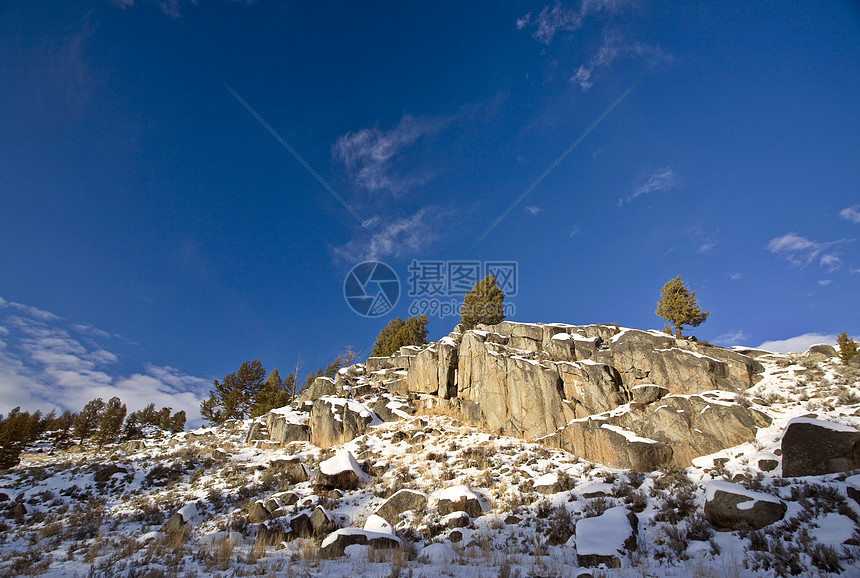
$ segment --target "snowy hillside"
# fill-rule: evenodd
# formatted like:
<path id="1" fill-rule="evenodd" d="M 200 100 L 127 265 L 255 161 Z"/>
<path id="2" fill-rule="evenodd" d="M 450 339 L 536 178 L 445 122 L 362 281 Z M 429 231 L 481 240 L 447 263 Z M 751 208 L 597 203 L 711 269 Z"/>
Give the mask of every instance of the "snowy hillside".
<path id="1" fill-rule="evenodd" d="M 0 571 L 1 575 L 90 576 L 470 576 L 743 576 L 860 574 L 860 470 L 784 478 L 784 469 L 811 466 L 784 462 L 787 426 L 816 435 L 857 436 L 860 423 L 860 370 L 815 351 L 785 355 L 749 352 L 765 369 L 755 385 L 732 397 L 732 402 L 768 416 L 771 425 L 758 428 L 752 441 L 693 459 L 690 467 L 643 472 L 607 467 L 545 444 L 482 430 L 441 406 L 426 408 L 371 386 L 351 389 L 352 399 L 330 398 L 328 406 L 371 416 L 364 432 L 353 440 L 324 449 L 304 440 L 278 444 L 248 433 L 265 429 L 265 420 L 249 420 L 173 435 L 161 434 L 100 451 L 54 451 L 44 444 L 31 447 L 20 464 L 0 477 Z M 275 412 L 288 426 L 301 426 L 308 410 L 301 404 Z M 860 456 L 840 455 L 827 464 L 856 464 Z M 716 406 L 726 392 L 705 396 Z"/>

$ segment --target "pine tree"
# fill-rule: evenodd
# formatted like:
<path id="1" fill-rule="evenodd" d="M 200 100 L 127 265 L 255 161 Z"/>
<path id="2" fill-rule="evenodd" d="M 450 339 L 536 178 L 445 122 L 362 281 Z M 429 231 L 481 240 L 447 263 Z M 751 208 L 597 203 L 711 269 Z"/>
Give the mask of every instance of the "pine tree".
<path id="1" fill-rule="evenodd" d="M 847 364 L 858 352 L 858 343 L 849 337 L 846 332 L 842 331 L 837 338 L 837 343 L 839 347 L 839 356 L 842 361 Z"/>
<path id="2" fill-rule="evenodd" d="M 20 407 L 16 407 L 11 410 L 8 415 L 4 418 L 0 415 L 0 470 L 12 467 L 18 464 L 20 454 L 24 447 L 27 441 L 27 432 L 29 425 L 29 415 L 25 412 L 20 412 Z"/>
<path id="3" fill-rule="evenodd" d="M 250 417 L 257 417 L 265 414 L 273 409 L 286 406 L 289 402 L 289 395 L 284 382 L 281 378 L 276 368 L 270 373 L 255 399 L 250 412 Z"/>
<path id="4" fill-rule="evenodd" d="M 176 412 L 171 419 L 170 431 L 173 433 L 176 433 L 184 431 L 186 423 L 186 412 L 183 410 L 179 410 L 181 411 Z"/>
<path id="5" fill-rule="evenodd" d="M 418 317 L 409 317 L 405 322 L 399 317 L 390 321 L 380 332 L 375 342 L 374 347 L 370 355 L 374 357 L 385 357 L 391 355 L 404 346 L 426 344 L 427 331 L 426 327 L 428 320 L 426 316 L 422 315 Z"/>
<path id="6" fill-rule="evenodd" d="M 99 424 L 96 439 L 100 450 L 104 444 L 115 442 L 120 435 L 127 411 L 126 405 L 121 402 L 120 398 L 116 397 L 112 397 L 105 406 L 99 417 Z"/>
<path id="7" fill-rule="evenodd" d="M 266 374 L 259 360 L 244 362 L 237 372 L 226 375 L 223 382 L 215 380 L 209 396 L 201 405 L 201 416 L 214 425 L 222 424 L 229 419 L 245 419 L 249 414 L 252 404 L 263 385 Z"/>
<path id="8" fill-rule="evenodd" d="M 669 322 L 674 329 L 675 337 L 682 338 L 682 326 L 686 325 L 697 327 L 706 320 L 709 315 L 709 311 L 703 312 L 696 302 L 696 291 L 689 291 L 686 285 L 681 279 L 679 275 L 666 283 L 660 291 L 661 297 L 657 305 L 656 314 Z"/>
<path id="9" fill-rule="evenodd" d="M 461 308 L 461 322 L 466 329 L 472 329 L 479 324 L 493 325 L 502 321 L 505 317 L 503 302 L 505 297 L 493 275 L 488 275 L 483 279 L 478 281 L 472 290 L 465 295 L 463 304 Z"/>
<path id="10" fill-rule="evenodd" d="M 101 414 L 105 407 L 105 403 L 101 398 L 97 398 L 87 403 L 81 411 L 76 416 L 73 427 L 74 435 L 79 438 L 81 445 L 87 439 L 95 435 L 99 425 Z"/>

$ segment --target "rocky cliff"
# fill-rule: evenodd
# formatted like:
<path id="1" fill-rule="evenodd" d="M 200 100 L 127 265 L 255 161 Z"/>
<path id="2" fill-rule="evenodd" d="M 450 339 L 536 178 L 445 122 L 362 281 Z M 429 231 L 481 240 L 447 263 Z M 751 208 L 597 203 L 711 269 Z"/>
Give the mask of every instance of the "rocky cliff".
<path id="1" fill-rule="evenodd" d="M 370 358 L 365 367 L 372 382 L 402 395 L 417 397 L 420 405 L 446 407 L 467 420 L 506 435 L 538 440 L 573 452 L 586 459 L 618 467 L 649 470 L 668 465 L 686 466 L 696 457 L 754 439 L 756 428 L 770 423 L 768 418 L 735 402 L 736 394 L 754 386 L 763 368 L 756 360 L 741 353 L 682 339 L 659 332 L 621 328 L 613 325 L 532 324 L 506 322 L 469 331 L 458 330 L 424 348 L 408 347 L 388 358 Z"/>
<path id="2" fill-rule="evenodd" d="M 459 327 L 443 339 L 421 347 L 404 347 L 390 357 L 370 357 L 366 363 L 343 369 L 334 379 L 320 378 L 299 397 L 307 418 L 290 417 L 290 427 L 281 427 L 284 413 L 268 418 L 270 431 L 301 431 L 301 437 L 271 436 L 278 442 L 307 439 L 327 447 L 361 434 L 374 417 L 364 412 L 358 420 L 351 417 L 361 410 L 332 402 L 332 397 L 355 397 L 376 392 L 389 392 L 411 402 L 400 413 L 419 407 L 440 409 L 499 434 L 537 440 L 572 452 L 585 459 L 616 467 L 643 470 L 689 465 L 692 459 L 754 439 L 756 429 L 771 422 L 764 414 L 746 407 L 737 394 L 755 385 L 763 368 L 755 359 L 741 353 L 682 339 L 656 331 L 644 331 L 609 325 L 532 324 L 504 322 L 467 331 Z M 387 409 L 391 399 L 373 406 L 383 420 L 399 419 Z"/>

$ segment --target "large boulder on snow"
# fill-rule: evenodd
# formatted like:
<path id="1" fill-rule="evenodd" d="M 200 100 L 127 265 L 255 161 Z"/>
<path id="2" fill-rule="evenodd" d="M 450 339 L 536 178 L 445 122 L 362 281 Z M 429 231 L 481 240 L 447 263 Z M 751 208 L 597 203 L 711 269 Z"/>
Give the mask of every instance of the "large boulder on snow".
<path id="1" fill-rule="evenodd" d="M 715 481 L 708 484 L 706 490 L 706 502 L 704 508 L 704 516 L 714 529 L 721 531 L 748 530 L 757 530 L 781 520 L 784 516 L 787 508 L 783 501 L 773 495 L 747 490 L 738 484 L 727 482 Z"/>
<path id="2" fill-rule="evenodd" d="M 340 450 L 331 458 L 320 463 L 317 473 L 316 484 L 326 489 L 352 490 L 357 488 L 368 481 L 368 476 L 362 469 L 352 454 L 346 450 Z"/>
<path id="3" fill-rule="evenodd" d="M 291 442 L 306 442 L 310 440 L 310 431 L 307 422 L 307 415 L 289 407 L 275 409 L 266 414 L 265 418 L 269 439 L 279 443 L 285 445 Z"/>
<path id="4" fill-rule="evenodd" d="M 474 518 L 483 515 L 483 507 L 481 497 L 475 492 L 466 486 L 458 485 L 443 490 L 439 497 L 437 508 L 440 515 L 445 516 L 457 512 L 464 512 Z"/>
<path id="5" fill-rule="evenodd" d="M 376 515 L 370 515 L 367 520 L 363 529 L 353 528 L 340 529 L 326 537 L 321 546 L 321 555 L 325 558 L 332 558 L 344 555 L 346 547 L 350 545 L 366 545 L 378 550 L 400 548 L 401 540 L 396 535 L 392 526 L 387 521 Z"/>
<path id="6" fill-rule="evenodd" d="M 162 526 L 159 531 L 165 534 L 170 534 L 179 531 L 185 526 L 194 522 L 198 515 L 197 502 L 192 502 L 187 504 L 182 508 L 173 514 Z"/>
<path id="7" fill-rule="evenodd" d="M 314 401 L 308 421 L 310 432 L 310 442 L 322 448 L 327 448 L 343 444 L 363 434 L 369 424 L 379 420 L 373 412 L 365 406 L 355 400 L 325 396 Z"/>
<path id="8" fill-rule="evenodd" d="M 810 476 L 849 471 L 860 468 L 860 431 L 850 426 L 811 418 L 802 417 L 789 420 L 781 441 L 783 477 Z"/>
<path id="9" fill-rule="evenodd" d="M 332 517 L 324 507 L 318 505 L 313 511 L 309 519 L 314 535 L 319 536 L 326 535 L 333 531 L 337 528 L 337 525 Z"/>
<path id="10" fill-rule="evenodd" d="M 427 496 L 423 493 L 407 489 L 401 489 L 393 495 L 377 510 L 376 514 L 392 524 L 396 523 L 400 515 L 407 511 L 415 511 L 422 512 L 427 504 Z"/>
<path id="11" fill-rule="evenodd" d="M 578 564 L 583 567 L 597 567 L 604 563 L 609 568 L 620 568 L 621 562 L 620 557 L 624 555 L 625 551 L 635 551 L 637 547 L 638 521 L 637 516 L 622 506 L 618 506 L 609 509 L 599 516 L 581 519 L 576 523 L 575 536 Z"/>

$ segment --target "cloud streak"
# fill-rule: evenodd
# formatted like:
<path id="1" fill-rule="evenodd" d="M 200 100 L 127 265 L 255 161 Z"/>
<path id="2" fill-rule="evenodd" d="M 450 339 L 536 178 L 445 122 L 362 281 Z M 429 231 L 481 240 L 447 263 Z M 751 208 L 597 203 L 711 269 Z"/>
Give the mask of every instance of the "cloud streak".
<path id="1" fill-rule="evenodd" d="M 612 31 L 606 31 L 603 36 L 602 43 L 596 55 L 585 64 L 579 66 L 571 78 L 571 82 L 578 84 L 584 92 L 593 86 L 593 74 L 597 68 L 609 68 L 616 59 L 624 57 L 644 57 L 654 62 L 669 59 L 658 47 L 646 45 L 638 42 L 626 42 L 619 33 Z"/>
<path id="2" fill-rule="evenodd" d="M 580 29 L 589 15 L 601 12 L 614 13 L 619 12 L 626 2 L 619 0 L 583 0 L 578 8 L 565 7 L 558 1 L 553 6 L 546 5 L 536 17 L 532 18 L 531 12 L 516 20 L 517 29 L 522 30 L 528 27 L 534 27 L 532 35 L 537 41 L 549 45 L 556 34 L 563 31 L 570 32 Z"/>
<path id="3" fill-rule="evenodd" d="M 431 117 L 419 118 L 406 113 L 397 125 L 389 130 L 382 130 L 377 126 L 348 133 L 338 138 L 332 149 L 333 157 L 344 164 L 349 175 L 357 185 L 371 192 L 387 191 L 395 194 L 402 193 L 412 188 L 425 184 L 431 177 L 427 174 L 409 174 L 398 170 L 396 164 L 406 150 L 416 145 L 419 141 L 433 136 L 449 124 L 450 119 L 446 117 Z"/>
<path id="4" fill-rule="evenodd" d="M 853 223 L 860 223 L 860 205 L 853 205 L 855 206 L 848 207 L 840 211 L 840 216 L 844 219 L 849 221 Z"/>
<path id="5" fill-rule="evenodd" d="M 434 207 L 426 207 L 409 216 L 384 219 L 378 216 L 373 217 L 370 222 L 378 234 L 368 239 L 366 235 L 351 240 L 343 246 L 333 248 L 335 255 L 348 263 L 357 263 L 368 260 L 379 260 L 389 257 L 396 258 L 406 254 L 417 255 L 439 237 L 435 232 L 438 228 L 435 224 L 441 215 Z"/>
<path id="6" fill-rule="evenodd" d="M 630 202 L 642 195 L 672 189 L 676 187 L 680 184 L 680 180 L 669 166 L 655 171 L 649 177 L 637 185 L 631 193 L 617 202 L 619 207 L 626 203 Z"/>
<path id="7" fill-rule="evenodd" d="M 809 349 L 812 345 L 819 344 L 823 344 L 836 345 L 836 334 L 805 333 L 797 336 L 782 340 L 766 341 L 756 348 L 779 353 L 800 352 L 804 352 Z"/>
<path id="8" fill-rule="evenodd" d="M 788 261 L 792 266 L 802 268 L 817 260 L 819 264 L 830 272 L 837 270 L 842 267 L 842 262 L 837 253 L 830 251 L 831 248 L 854 241 L 848 239 L 826 242 L 818 242 L 799 235 L 793 231 L 782 236 L 772 239 L 766 247 L 767 250 Z"/>

